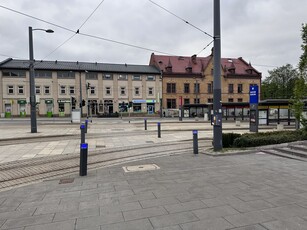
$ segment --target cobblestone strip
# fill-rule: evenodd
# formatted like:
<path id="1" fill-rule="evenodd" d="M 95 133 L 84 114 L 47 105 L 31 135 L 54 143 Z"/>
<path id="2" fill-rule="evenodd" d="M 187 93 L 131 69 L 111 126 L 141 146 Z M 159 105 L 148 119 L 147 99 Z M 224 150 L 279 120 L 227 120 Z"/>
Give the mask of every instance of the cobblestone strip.
<path id="1" fill-rule="evenodd" d="M 13 167 L 5 168 L 0 166 L 0 189 L 8 188 L 53 177 L 66 175 L 72 173 L 79 172 L 79 154 L 75 154 L 64 157 L 57 157 L 56 160 L 48 159 L 37 161 L 33 166 L 29 160 L 25 165 L 22 161 L 20 165 L 16 162 Z M 151 157 L 155 157 L 177 153 L 191 152 L 191 143 L 177 143 L 176 145 L 158 146 L 156 144 L 155 148 L 145 148 L 141 151 L 136 151 L 132 147 L 130 150 L 100 154 L 89 154 L 88 163 L 88 169 L 93 169 L 117 164 L 129 161 L 148 158 Z"/>

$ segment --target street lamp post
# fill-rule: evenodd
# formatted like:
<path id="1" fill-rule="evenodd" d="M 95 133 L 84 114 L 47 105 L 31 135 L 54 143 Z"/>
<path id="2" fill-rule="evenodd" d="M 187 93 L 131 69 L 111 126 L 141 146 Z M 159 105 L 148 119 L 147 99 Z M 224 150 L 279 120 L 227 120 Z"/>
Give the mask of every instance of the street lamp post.
<path id="1" fill-rule="evenodd" d="M 214 68 L 213 97 L 213 112 L 214 118 L 213 116 L 214 121 L 213 134 L 213 145 L 215 151 L 220 151 L 222 148 L 222 117 L 221 94 L 221 42 L 220 19 L 220 0 L 214 0 L 214 45 L 213 56 Z"/>
<path id="2" fill-rule="evenodd" d="M 32 32 L 36 30 L 40 30 L 44 31 L 48 33 L 53 33 L 54 31 L 50 29 L 47 30 L 43 29 L 32 29 L 32 27 L 29 27 L 29 56 L 30 64 L 29 68 L 30 78 L 30 95 L 31 115 L 31 133 L 37 133 L 37 129 L 36 110 L 36 104 L 35 87 L 35 83 L 34 64 L 33 43 L 33 39 Z"/>

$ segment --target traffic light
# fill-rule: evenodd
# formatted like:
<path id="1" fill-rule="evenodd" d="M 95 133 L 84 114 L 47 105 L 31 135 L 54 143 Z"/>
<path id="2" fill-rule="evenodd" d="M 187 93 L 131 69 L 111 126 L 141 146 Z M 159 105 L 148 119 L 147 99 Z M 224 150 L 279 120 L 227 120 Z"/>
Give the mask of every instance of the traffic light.
<path id="1" fill-rule="evenodd" d="M 72 106 L 75 106 L 76 105 L 76 101 L 75 97 L 71 97 L 71 102 Z"/>
<path id="2" fill-rule="evenodd" d="M 82 103 L 82 107 L 85 106 L 85 100 L 83 98 Z"/>
<path id="3" fill-rule="evenodd" d="M 88 81 L 86 88 L 87 86 L 87 90 L 90 89 L 90 83 Z"/>

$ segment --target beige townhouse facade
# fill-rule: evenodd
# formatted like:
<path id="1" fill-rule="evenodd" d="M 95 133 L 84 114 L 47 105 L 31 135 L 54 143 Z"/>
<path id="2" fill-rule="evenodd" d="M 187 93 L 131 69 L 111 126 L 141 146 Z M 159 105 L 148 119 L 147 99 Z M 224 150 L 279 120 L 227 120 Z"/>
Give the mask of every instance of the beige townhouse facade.
<path id="1" fill-rule="evenodd" d="M 162 73 L 163 82 L 162 87 L 162 96 L 163 100 L 162 105 L 165 111 L 173 110 L 176 111 L 182 106 L 191 105 L 206 108 L 213 103 L 213 56 L 201 57 L 194 55 L 190 57 L 184 56 L 178 56 L 158 55 L 152 54 L 150 60 L 149 65 L 155 65 Z M 256 84 L 259 88 L 259 97 L 261 90 L 261 73 L 256 70 L 251 64 L 246 62 L 242 57 L 237 58 L 221 58 L 221 77 L 222 103 L 227 104 L 244 103 L 249 103 L 249 87 Z M 247 113 L 248 109 L 244 112 Z"/>
<path id="2" fill-rule="evenodd" d="M 160 100 L 162 93 L 162 81 L 160 72 L 155 66 L 145 65 L 114 64 L 81 62 L 47 61 L 35 61 L 34 67 L 35 71 L 35 87 L 37 106 L 37 114 L 40 116 L 70 116 L 72 109 L 82 109 L 82 114 L 93 115 L 106 115 L 123 112 L 151 114 L 157 113 L 160 109 Z M 9 58 L 0 63 L 0 103 L 1 101 L 0 112 L 1 116 L 30 116 L 30 108 L 29 99 L 30 95 L 29 60 L 17 60 Z"/>

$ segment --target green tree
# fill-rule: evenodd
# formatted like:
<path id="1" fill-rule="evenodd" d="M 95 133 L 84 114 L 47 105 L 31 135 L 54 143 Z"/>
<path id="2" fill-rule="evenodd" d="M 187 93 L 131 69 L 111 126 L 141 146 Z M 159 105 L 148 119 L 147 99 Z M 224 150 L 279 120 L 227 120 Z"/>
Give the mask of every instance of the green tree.
<path id="1" fill-rule="evenodd" d="M 307 129 L 307 122 L 306 117 L 305 119 L 303 115 L 304 99 L 306 98 L 307 94 L 306 74 L 307 72 L 307 24 L 302 24 L 301 37 L 302 35 L 302 43 L 301 47 L 303 52 L 300 58 L 299 65 L 298 65 L 300 77 L 296 81 L 294 89 L 294 93 L 292 103 L 292 109 L 297 122 L 297 128 L 300 128 L 300 123 L 303 125 L 304 129 Z"/>
<path id="2" fill-rule="evenodd" d="M 293 95 L 293 90 L 295 83 L 296 79 L 298 79 L 299 75 L 297 70 L 293 68 L 292 64 L 288 64 L 274 69 L 270 71 L 268 71 L 269 75 L 262 83 L 261 90 L 261 98 L 264 99 L 283 99 L 281 98 L 287 99 L 291 98 Z"/>
<path id="3" fill-rule="evenodd" d="M 307 66 L 307 23 L 303 24 L 302 25 L 301 35 L 302 37 L 302 43 L 301 48 L 303 52 L 300 58 L 299 65 L 298 65 L 301 76 L 302 77 L 306 80 Z"/>

